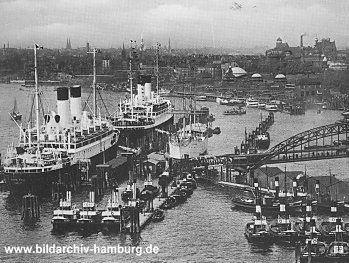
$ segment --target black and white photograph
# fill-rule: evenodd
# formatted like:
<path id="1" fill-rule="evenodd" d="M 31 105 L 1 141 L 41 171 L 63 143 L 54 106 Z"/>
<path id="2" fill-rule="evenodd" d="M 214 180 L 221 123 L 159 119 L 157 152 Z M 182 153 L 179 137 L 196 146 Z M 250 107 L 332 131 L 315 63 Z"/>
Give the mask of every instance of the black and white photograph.
<path id="1" fill-rule="evenodd" d="M 349 263 L 349 0 L 89 0 L 0 0 L 0 262 L 9 263 L 125 263 L 272 263 Z"/>

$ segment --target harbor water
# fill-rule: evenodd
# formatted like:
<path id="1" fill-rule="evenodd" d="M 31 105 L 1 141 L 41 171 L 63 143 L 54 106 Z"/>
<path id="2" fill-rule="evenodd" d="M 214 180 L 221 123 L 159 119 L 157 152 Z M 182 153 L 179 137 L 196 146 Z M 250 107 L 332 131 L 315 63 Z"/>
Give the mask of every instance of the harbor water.
<path id="1" fill-rule="evenodd" d="M 22 221 L 19 201 L 9 196 L 7 192 L 0 192 L 0 262 L 7 262 L 263 262 L 295 262 L 295 249 L 273 245 L 269 247 L 260 247 L 249 244 L 243 235 L 245 224 L 251 220 L 253 214 L 231 209 L 231 191 L 211 184 L 201 184 L 191 197 L 183 204 L 165 212 L 165 221 L 149 224 L 137 238 L 122 234 L 111 236 L 100 233 L 84 236 L 73 233 L 61 235 L 55 235 L 51 233 L 51 219 L 54 206 L 49 200 L 41 202 L 41 219 L 35 226 L 25 226 Z M 261 111 L 257 109 L 247 109 L 247 115 L 231 116 L 224 116 L 223 112 L 229 107 L 220 105 L 214 102 L 197 102 L 198 107 L 208 107 L 215 117 L 214 127 L 219 126 L 222 134 L 213 136 L 209 142 L 209 154 L 216 155 L 232 153 L 235 145 L 239 146 L 244 138 L 245 129 L 249 132 L 256 127 L 261 117 Z M 12 142 L 16 145 L 18 138 L 18 128 L 14 122 L 10 120 L 8 113 L 12 108 L 16 97 L 19 110 L 26 118 L 30 110 L 32 89 L 16 85 L 0 84 L 0 152 L 4 155 L 7 145 Z M 271 136 L 271 147 L 299 132 L 323 125 L 332 123 L 341 118 L 341 112 L 335 111 L 324 111 L 318 114 L 316 110 L 308 110 L 305 115 L 293 116 L 281 113 L 275 113 L 275 122 L 269 131 Z M 65 254 L 48 253 L 36 254 L 6 254 L 3 246 L 42 246 L 47 244 L 51 246 L 75 246 L 94 247 L 121 246 L 126 247 L 135 245 L 144 248 L 157 246 L 159 250 L 157 254 L 99 253 L 93 253 L 99 251 L 91 251 L 87 253 Z M 348 159 L 344 159 L 316 161 L 312 162 L 287 164 L 287 170 L 295 170 L 304 171 L 305 163 L 308 175 L 328 175 L 329 168 L 340 179 L 346 179 L 349 166 Z M 110 113 L 116 110 L 116 105 L 125 94 L 109 92 L 104 92 L 103 97 Z M 47 101 L 43 101 L 43 108 L 54 110 L 55 100 L 54 87 L 44 87 L 42 91 Z M 73 203 L 80 204 L 87 199 L 88 194 L 84 192 L 77 194 L 73 194 Z M 100 209 L 106 205 L 107 197 L 104 197 L 98 204 Z M 174 98 L 174 103 L 180 106 L 180 99 Z M 267 117 L 267 112 L 262 111 L 263 118 Z M 88 93 L 84 92 L 83 99 L 88 97 Z M 286 166 L 281 164 L 282 169 Z"/>

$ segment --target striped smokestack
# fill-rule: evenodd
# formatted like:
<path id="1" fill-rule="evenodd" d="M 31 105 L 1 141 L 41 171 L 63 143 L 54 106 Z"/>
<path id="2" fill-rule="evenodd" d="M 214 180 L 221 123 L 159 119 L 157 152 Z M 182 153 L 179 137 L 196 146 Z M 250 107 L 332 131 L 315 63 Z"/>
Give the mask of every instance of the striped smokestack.
<path id="1" fill-rule="evenodd" d="M 67 87 L 58 87 L 57 90 L 57 113 L 60 117 L 59 120 L 59 124 L 63 127 L 65 128 L 69 126 L 70 122 L 69 96 L 69 92 Z"/>

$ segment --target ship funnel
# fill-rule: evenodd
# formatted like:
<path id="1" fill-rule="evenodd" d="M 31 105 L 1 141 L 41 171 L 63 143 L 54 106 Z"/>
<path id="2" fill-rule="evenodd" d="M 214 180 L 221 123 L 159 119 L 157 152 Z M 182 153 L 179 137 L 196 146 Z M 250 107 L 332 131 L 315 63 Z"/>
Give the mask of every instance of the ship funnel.
<path id="1" fill-rule="evenodd" d="M 82 112 L 81 99 L 81 86 L 79 85 L 75 85 L 71 87 L 70 88 L 70 109 L 71 117 L 73 120 L 77 120 L 80 121 L 81 119 Z"/>
<path id="2" fill-rule="evenodd" d="M 57 90 L 57 113 L 59 116 L 59 124 L 64 128 L 68 127 L 70 122 L 70 116 L 69 97 L 69 92 L 67 87 L 58 87 Z"/>
<path id="3" fill-rule="evenodd" d="M 150 76 L 145 76 L 145 92 L 146 100 L 150 100 L 152 98 L 151 89 L 151 76 L 149 75 Z"/>
<path id="4" fill-rule="evenodd" d="M 148 100 L 151 98 L 151 76 L 147 75 L 139 75 L 138 79 L 137 90 L 138 98 L 138 102 L 139 104 L 143 104 Z"/>

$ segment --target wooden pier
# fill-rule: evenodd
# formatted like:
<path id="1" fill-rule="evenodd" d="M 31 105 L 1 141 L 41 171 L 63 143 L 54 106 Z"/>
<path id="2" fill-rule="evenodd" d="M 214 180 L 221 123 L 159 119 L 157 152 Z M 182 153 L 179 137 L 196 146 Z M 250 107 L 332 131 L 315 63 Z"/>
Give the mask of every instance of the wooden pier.
<path id="1" fill-rule="evenodd" d="M 160 192 L 158 196 L 153 199 L 153 211 L 149 212 L 140 213 L 139 216 L 139 222 L 140 230 L 144 229 L 145 226 L 149 223 L 150 223 L 155 210 L 162 207 L 162 206 L 167 198 L 168 197 L 161 197 L 160 198 L 161 194 Z M 169 196 L 178 188 L 174 187 L 171 187 L 172 183 L 170 183 L 168 187 L 168 196 Z M 131 225 L 130 221 L 126 226 L 126 229 L 130 231 Z"/>

